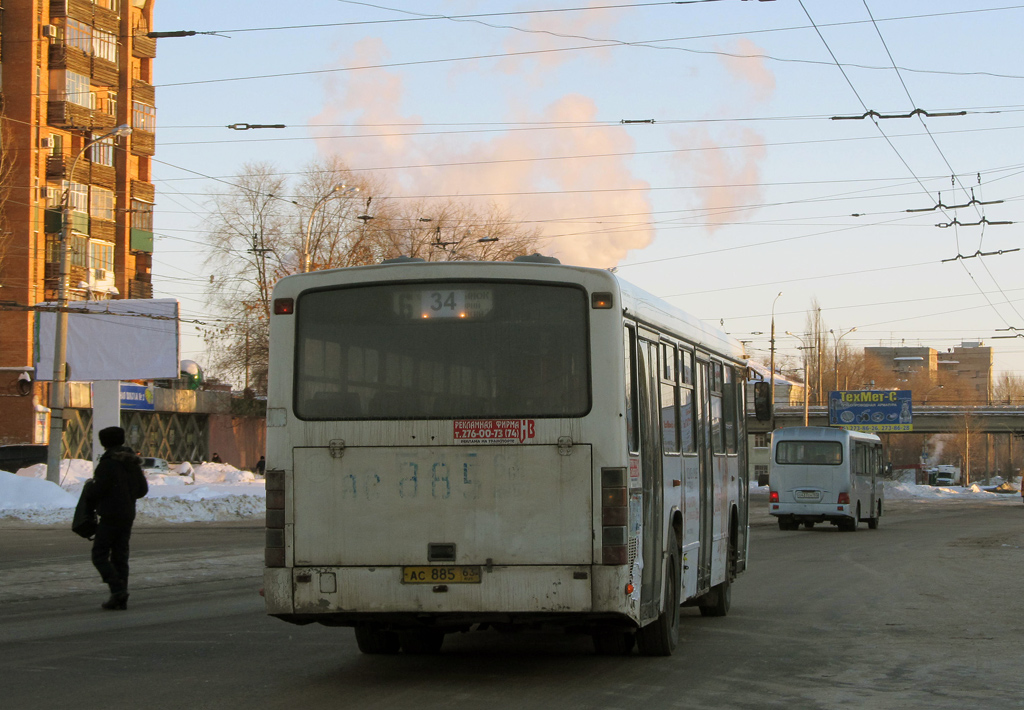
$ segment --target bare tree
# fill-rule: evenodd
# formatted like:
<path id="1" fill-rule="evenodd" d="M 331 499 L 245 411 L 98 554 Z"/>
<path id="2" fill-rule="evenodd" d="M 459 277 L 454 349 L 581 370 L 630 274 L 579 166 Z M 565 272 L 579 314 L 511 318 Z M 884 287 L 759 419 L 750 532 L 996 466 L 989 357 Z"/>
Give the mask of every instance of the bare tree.
<path id="1" fill-rule="evenodd" d="M 224 326 L 207 332 L 207 345 L 212 359 L 210 363 L 216 372 L 264 391 L 267 369 L 266 346 L 270 309 L 270 296 L 273 284 L 286 270 L 280 251 L 287 229 L 291 203 L 284 198 L 285 181 L 270 163 L 245 164 L 231 188 L 214 199 L 209 228 L 210 250 L 206 263 L 216 269 L 209 292 L 210 303 L 225 319 Z"/>
<path id="2" fill-rule="evenodd" d="M 1024 404 L 1024 377 L 1019 376 L 1011 373 L 1003 372 L 997 380 L 993 388 L 993 398 L 995 402 L 1000 404 L 1015 405 Z"/>
<path id="3" fill-rule="evenodd" d="M 246 164 L 230 188 L 213 199 L 209 228 L 211 249 L 206 263 L 216 271 L 209 293 L 210 304 L 223 318 L 223 325 L 206 333 L 214 373 L 262 393 L 266 390 L 270 303 L 273 284 L 282 277 L 301 270 L 307 252 L 310 270 L 371 264 L 402 255 L 431 260 L 505 260 L 536 250 L 540 230 L 526 226 L 495 206 L 483 211 L 453 199 L 443 203 L 404 202 L 388 196 L 385 181 L 372 175 L 353 174 L 339 158 L 329 157 L 316 160 L 306 166 L 291 193 L 286 179 L 269 163 Z"/>

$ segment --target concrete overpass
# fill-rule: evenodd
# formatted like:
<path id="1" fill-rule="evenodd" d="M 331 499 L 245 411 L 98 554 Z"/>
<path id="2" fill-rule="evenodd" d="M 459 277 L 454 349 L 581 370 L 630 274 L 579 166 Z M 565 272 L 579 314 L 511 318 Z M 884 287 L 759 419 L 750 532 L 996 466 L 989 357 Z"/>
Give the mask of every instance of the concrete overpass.
<path id="1" fill-rule="evenodd" d="M 907 433 L 924 434 L 948 433 L 964 430 L 966 420 L 972 432 L 991 434 L 1011 434 L 1018 438 L 1024 438 L 1024 406 L 1007 405 L 949 406 L 915 405 L 913 409 L 913 431 Z M 775 428 L 803 426 L 803 406 L 776 406 L 775 411 Z M 828 406 L 809 406 L 809 426 L 828 426 Z M 772 431 L 771 422 L 758 422 L 750 411 L 748 415 L 748 433 Z M 894 436 L 902 432 L 888 432 Z"/>

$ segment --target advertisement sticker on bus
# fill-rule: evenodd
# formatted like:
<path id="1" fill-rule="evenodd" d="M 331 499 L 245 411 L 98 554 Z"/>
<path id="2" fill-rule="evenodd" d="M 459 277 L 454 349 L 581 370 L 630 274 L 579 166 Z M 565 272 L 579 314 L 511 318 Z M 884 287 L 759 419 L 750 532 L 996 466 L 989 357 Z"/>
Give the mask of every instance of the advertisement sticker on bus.
<path id="1" fill-rule="evenodd" d="M 525 443 L 535 437 L 535 419 L 493 419 L 491 420 L 455 420 L 453 426 L 453 434 L 456 443 L 520 444 Z"/>

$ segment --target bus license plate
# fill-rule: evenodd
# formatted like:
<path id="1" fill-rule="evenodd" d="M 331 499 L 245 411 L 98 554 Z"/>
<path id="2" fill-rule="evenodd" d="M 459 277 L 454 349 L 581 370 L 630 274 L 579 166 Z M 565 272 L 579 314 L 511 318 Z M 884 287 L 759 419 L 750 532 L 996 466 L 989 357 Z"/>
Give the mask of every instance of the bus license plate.
<path id="1" fill-rule="evenodd" d="M 480 566 L 408 566 L 403 568 L 403 583 L 410 584 L 479 584 L 481 580 Z"/>
<path id="2" fill-rule="evenodd" d="M 818 499 L 818 493 L 814 491 L 797 491 L 797 497 L 803 499 Z"/>

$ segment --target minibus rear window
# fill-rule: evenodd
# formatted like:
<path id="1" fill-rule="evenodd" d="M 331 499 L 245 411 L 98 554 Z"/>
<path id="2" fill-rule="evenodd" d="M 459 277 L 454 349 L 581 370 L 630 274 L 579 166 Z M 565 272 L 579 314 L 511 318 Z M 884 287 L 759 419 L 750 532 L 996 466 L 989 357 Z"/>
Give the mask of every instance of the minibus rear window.
<path id="1" fill-rule="evenodd" d="M 780 441 L 776 448 L 776 463 L 791 465 L 822 465 L 835 466 L 843 463 L 843 448 L 841 442 L 825 441 Z"/>

